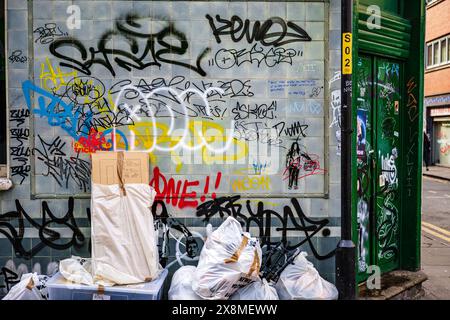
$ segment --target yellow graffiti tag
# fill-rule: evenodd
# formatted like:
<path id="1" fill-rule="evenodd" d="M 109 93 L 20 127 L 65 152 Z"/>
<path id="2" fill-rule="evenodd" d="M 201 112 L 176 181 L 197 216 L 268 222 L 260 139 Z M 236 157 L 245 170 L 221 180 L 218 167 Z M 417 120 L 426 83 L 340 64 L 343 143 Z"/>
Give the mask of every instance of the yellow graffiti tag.
<path id="1" fill-rule="evenodd" d="M 59 90 L 63 86 L 67 85 L 67 82 L 72 78 L 77 76 L 77 72 L 75 70 L 71 72 L 65 73 L 62 72 L 59 66 L 55 69 L 49 59 L 50 58 L 46 58 L 45 62 L 41 62 L 40 82 L 40 86 L 45 89 L 49 91 L 55 92 Z"/>
<path id="2" fill-rule="evenodd" d="M 155 122 L 157 134 L 156 139 L 154 139 L 153 126 L 153 122 L 139 122 L 132 126 L 128 126 L 127 129 L 135 134 L 135 141 L 134 148 L 138 150 L 147 150 L 152 149 L 156 140 L 156 145 L 165 148 L 174 148 L 183 140 L 184 145 L 188 150 L 202 144 L 202 140 L 197 130 L 201 130 L 204 140 L 210 145 L 225 145 L 229 138 L 226 134 L 226 129 L 219 124 L 209 121 L 203 120 L 201 121 L 195 120 L 189 122 L 187 129 L 188 131 L 183 139 L 182 129 L 176 134 L 169 134 L 169 125 L 162 122 Z M 248 147 L 245 141 L 236 140 L 231 138 L 232 142 L 229 150 L 223 153 L 217 153 L 211 152 L 204 146 L 201 148 L 202 160 L 205 164 L 211 164 L 215 161 L 235 161 L 245 158 L 248 153 Z M 172 156 L 181 161 L 177 150 L 170 151 Z M 117 146 L 123 148 L 123 144 Z"/>
<path id="3" fill-rule="evenodd" d="M 266 176 L 245 176 L 247 177 L 242 177 L 238 178 L 232 182 L 232 188 L 234 192 L 242 191 L 257 190 L 269 190 L 270 188 L 270 177 Z"/>
<path id="4" fill-rule="evenodd" d="M 197 146 L 202 145 L 203 146 L 196 151 L 201 153 L 201 159 L 204 164 L 212 164 L 219 161 L 232 162 L 247 158 L 248 152 L 248 146 L 245 141 L 232 138 L 228 136 L 224 127 L 217 123 L 205 120 L 193 120 L 188 122 L 187 129 L 176 129 L 169 135 L 170 125 L 164 122 L 156 121 L 155 122 L 147 121 L 136 122 L 134 125 L 122 126 L 117 127 L 115 137 L 111 136 L 110 141 L 116 140 L 116 149 L 121 150 L 126 150 L 126 142 L 131 145 L 131 132 L 134 136 L 134 146 L 128 145 L 129 150 L 141 151 L 154 150 L 149 155 L 151 162 L 156 163 L 157 157 L 154 152 L 168 149 L 172 159 L 176 165 L 176 171 L 179 172 L 183 164 L 183 157 L 180 153 L 180 148 L 175 149 L 176 146 L 183 142 L 183 152 L 189 154 L 189 150 Z M 224 152 L 220 153 L 216 153 L 209 151 L 204 143 L 205 142 L 211 146 L 225 146 L 228 139 L 232 139 L 229 148 Z M 201 129 L 204 141 L 198 133 Z M 156 140 L 153 127 L 156 126 Z M 113 103 L 111 97 L 108 97 L 109 102 Z M 163 149 L 154 148 L 154 143 L 158 147 Z M 126 141 L 119 131 L 125 135 Z M 100 129 L 99 132 L 105 131 Z"/>

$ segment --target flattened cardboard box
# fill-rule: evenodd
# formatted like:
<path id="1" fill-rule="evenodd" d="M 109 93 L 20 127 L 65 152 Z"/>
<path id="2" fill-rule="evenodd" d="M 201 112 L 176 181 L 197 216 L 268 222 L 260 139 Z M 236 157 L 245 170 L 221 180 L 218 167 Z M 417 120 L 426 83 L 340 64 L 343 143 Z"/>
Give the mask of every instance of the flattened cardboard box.
<path id="1" fill-rule="evenodd" d="M 119 184 L 118 167 L 117 169 L 118 164 L 119 152 L 98 151 L 98 152 L 92 154 L 92 183 L 109 185 L 114 184 Z M 149 184 L 150 180 L 149 157 L 147 153 L 139 152 L 123 152 L 124 157 L 123 174 L 124 183 L 140 183 Z"/>

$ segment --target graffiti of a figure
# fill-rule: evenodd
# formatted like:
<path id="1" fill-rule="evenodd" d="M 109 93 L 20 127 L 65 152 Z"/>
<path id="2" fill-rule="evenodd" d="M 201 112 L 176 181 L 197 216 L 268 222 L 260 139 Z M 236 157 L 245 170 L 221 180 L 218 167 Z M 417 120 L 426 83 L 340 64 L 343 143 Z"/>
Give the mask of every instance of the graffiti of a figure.
<path id="1" fill-rule="evenodd" d="M 299 171 L 300 171 L 301 157 L 300 147 L 298 143 L 299 142 L 294 142 L 291 146 L 290 150 L 287 154 L 286 161 L 286 166 L 288 169 L 289 175 L 288 188 L 291 189 L 294 187 L 294 189 L 298 189 Z"/>

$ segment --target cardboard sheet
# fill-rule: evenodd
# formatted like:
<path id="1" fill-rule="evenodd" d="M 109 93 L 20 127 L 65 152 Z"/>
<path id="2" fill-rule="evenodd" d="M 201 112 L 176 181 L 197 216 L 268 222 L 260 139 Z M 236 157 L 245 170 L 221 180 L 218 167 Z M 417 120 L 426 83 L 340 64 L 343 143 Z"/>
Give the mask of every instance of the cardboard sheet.
<path id="1" fill-rule="evenodd" d="M 123 166 L 122 170 L 123 174 L 123 183 L 140 183 L 149 184 L 150 178 L 149 157 L 147 153 L 139 152 L 118 152 L 100 151 L 92 154 L 92 183 L 108 185 L 120 184 L 118 165 L 120 161 L 120 153 L 123 153 Z"/>

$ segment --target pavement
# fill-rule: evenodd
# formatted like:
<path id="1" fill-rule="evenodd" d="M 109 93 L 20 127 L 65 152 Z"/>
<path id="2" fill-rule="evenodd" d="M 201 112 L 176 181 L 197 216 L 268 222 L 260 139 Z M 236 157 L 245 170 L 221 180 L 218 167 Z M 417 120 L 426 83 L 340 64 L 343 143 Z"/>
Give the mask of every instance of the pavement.
<path id="1" fill-rule="evenodd" d="M 430 166 L 428 172 L 424 166 L 423 169 L 423 174 L 424 176 L 438 179 L 443 180 L 450 181 L 450 169 L 449 167 L 439 166 Z"/>
<path id="2" fill-rule="evenodd" d="M 430 171 L 424 171 L 422 199 L 422 240 L 421 251 L 422 271 L 428 276 L 428 280 L 423 283 L 423 287 L 425 291 L 425 297 L 422 299 L 431 300 L 446 300 L 450 299 L 450 169 L 430 167 Z"/>

